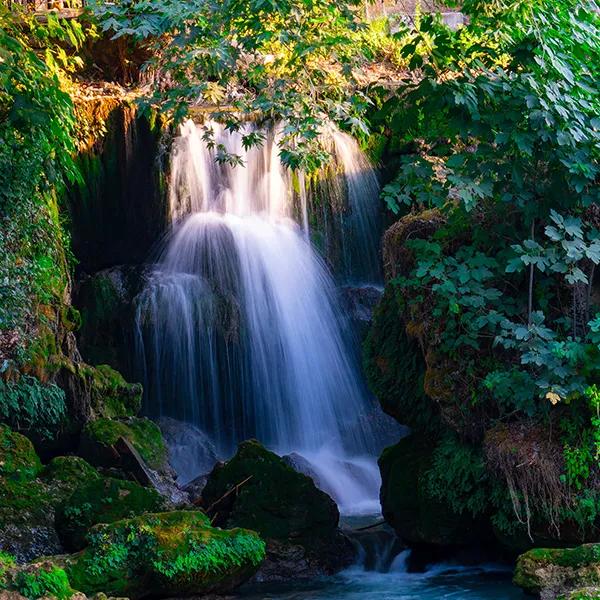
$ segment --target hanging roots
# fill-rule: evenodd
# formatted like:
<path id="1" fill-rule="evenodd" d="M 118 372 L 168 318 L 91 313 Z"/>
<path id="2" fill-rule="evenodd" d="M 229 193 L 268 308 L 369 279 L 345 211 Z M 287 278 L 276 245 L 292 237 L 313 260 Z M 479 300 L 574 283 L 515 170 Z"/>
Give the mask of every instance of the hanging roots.
<path id="1" fill-rule="evenodd" d="M 561 512 L 569 506 L 568 490 L 561 480 L 563 469 L 563 456 L 561 444 L 552 439 L 551 430 L 536 423 L 528 422 L 508 425 L 498 425 L 485 434 L 485 455 L 488 468 L 492 473 L 503 477 L 506 481 L 516 516 L 519 522 L 527 526 L 529 538 L 533 541 L 531 525 L 534 510 L 547 521 L 560 538 L 559 521 Z"/>

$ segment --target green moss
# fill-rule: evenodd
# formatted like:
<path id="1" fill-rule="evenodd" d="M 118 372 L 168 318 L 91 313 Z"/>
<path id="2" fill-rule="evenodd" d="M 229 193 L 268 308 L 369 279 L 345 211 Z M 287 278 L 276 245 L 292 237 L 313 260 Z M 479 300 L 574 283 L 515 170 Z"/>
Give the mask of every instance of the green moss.
<path id="1" fill-rule="evenodd" d="M 259 532 L 263 537 L 286 541 L 293 539 L 295 543 L 311 547 L 321 539 L 333 536 L 337 527 L 339 515 L 336 505 L 326 494 L 317 488 L 309 477 L 297 472 L 254 439 L 240 444 L 236 455 L 224 465 L 217 465 L 211 474 L 203 493 L 203 499 L 207 507 L 215 503 L 236 486 L 240 485 L 238 490 L 214 507 L 218 524 L 230 527 L 245 527 Z"/>
<path id="2" fill-rule="evenodd" d="M 600 544 L 586 544 L 571 548 L 535 548 L 519 556 L 516 567 L 513 582 L 528 592 L 537 594 L 546 588 L 553 587 L 572 588 L 590 586 L 596 586 L 600 584 Z"/>
<path id="3" fill-rule="evenodd" d="M 87 533 L 92 526 L 101 523 L 109 523 L 148 512 L 155 512 L 163 508 L 163 499 L 155 490 L 143 487 L 136 483 L 114 479 L 102 479 L 98 478 L 90 481 L 76 488 L 72 495 L 58 508 L 55 521 L 58 533 L 65 547 L 70 550 L 79 550 L 85 546 Z"/>
<path id="4" fill-rule="evenodd" d="M 418 431 L 433 432 L 439 427 L 439 419 L 437 407 L 425 394 L 423 387 L 425 365 L 419 344 L 407 336 L 403 319 L 404 309 L 396 289 L 388 284 L 381 300 L 374 313 L 373 321 L 364 345 L 364 365 L 370 388 L 379 400 L 384 411 L 400 422 Z"/>
<path id="5" fill-rule="evenodd" d="M 76 487 L 86 481 L 101 478 L 96 470 L 78 457 L 59 457 L 52 460 L 50 464 L 41 471 L 38 478 L 30 479 L 13 479 L 9 477 L 0 477 L 0 527 L 9 524 L 18 524 L 22 528 L 42 526 L 50 528 L 54 528 L 54 514 L 57 506 L 66 500 L 73 492 Z"/>
<path id="6" fill-rule="evenodd" d="M 142 395 L 142 386 L 138 384 L 131 384 L 125 381 L 121 374 L 107 365 L 100 365 L 93 367 L 83 364 L 80 368 L 81 373 L 89 382 L 91 386 L 91 395 L 92 407 L 97 416 L 109 418 L 117 418 L 137 415 L 141 407 Z"/>
<path id="7" fill-rule="evenodd" d="M 159 427 L 153 422 L 146 418 L 133 418 L 118 421 L 113 419 L 102 418 L 91 422 L 84 428 L 84 435 L 90 440 L 102 446 L 113 446 L 121 436 L 128 440 L 139 453 L 144 460 L 151 468 L 158 469 L 164 466 L 167 456 L 167 450 Z"/>
<path id="8" fill-rule="evenodd" d="M 4 589 L 7 585 L 7 575 L 10 569 L 12 569 L 15 565 L 15 558 L 11 555 L 6 552 L 0 551 L 0 590 Z"/>
<path id="9" fill-rule="evenodd" d="M 257 569 L 264 557 L 265 545 L 254 532 L 237 529 L 228 531 L 212 528 L 207 517 L 199 511 L 175 511 L 167 513 L 150 514 L 98 527 L 89 535 L 90 544 L 84 551 L 68 560 L 66 570 L 73 585 L 88 595 L 102 591 L 109 595 L 124 595 L 135 598 L 147 595 L 186 595 L 229 590 L 244 581 Z"/>
<path id="10" fill-rule="evenodd" d="M 33 479 L 41 471 L 42 467 L 40 460 L 35 451 L 31 442 L 25 437 L 13 431 L 8 427 L 4 425 L 0 425 L 0 476 L 15 481 L 25 481 Z"/>
<path id="11" fill-rule="evenodd" d="M 40 478 L 50 482 L 59 482 L 62 484 L 66 484 L 74 489 L 77 485 L 81 485 L 83 482 L 87 481 L 100 479 L 100 476 L 96 469 L 80 457 L 74 456 L 63 456 L 56 457 L 45 467 L 40 475 Z"/>

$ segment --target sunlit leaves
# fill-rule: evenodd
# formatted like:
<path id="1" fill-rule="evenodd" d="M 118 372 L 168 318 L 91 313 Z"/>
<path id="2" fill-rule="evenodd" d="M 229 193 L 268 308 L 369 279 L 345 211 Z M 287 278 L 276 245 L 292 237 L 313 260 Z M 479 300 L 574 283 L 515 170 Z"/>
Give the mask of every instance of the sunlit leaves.
<path id="1" fill-rule="evenodd" d="M 281 139 L 283 162 L 289 166 L 309 170 L 322 164 L 324 156 L 316 134 L 328 120 L 333 120 L 352 130 L 368 133 L 364 117 L 368 101 L 357 92 L 352 68 L 365 60 L 356 45 L 360 29 L 358 0 L 334 3 L 323 0 L 187 0 L 181 3 L 170 0 L 123 0 L 113 3 L 96 0 L 92 7 L 103 28 L 117 37 L 124 35 L 147 41 L 153 49 L 154 57 L 150 64 L 165 82 L 153 96 L 152 102 L 173 114 L 177 121 L 184 117 L 190 105 L 204 104 L 209 116 L 221 116 L 225 107 L 229 109 L 229 120 L 262 119 L 280 119 L 294 128 Z M 247 137 L 247 143 L 260 142 Z"/>

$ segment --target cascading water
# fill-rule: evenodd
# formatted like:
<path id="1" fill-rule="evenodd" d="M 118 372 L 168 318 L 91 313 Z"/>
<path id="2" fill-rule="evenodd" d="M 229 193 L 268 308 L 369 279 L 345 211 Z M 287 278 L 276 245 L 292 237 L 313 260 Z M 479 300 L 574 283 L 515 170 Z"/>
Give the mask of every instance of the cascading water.
<path id="1" fill-rule="evenodd" d="M 245 150 L 240 133 L 229 133 L 219 124 L 212 124 L 216 145 L 208 145 L 202 138 L 202 130 L 189 120 L 174 143 L 170 204 L 174 227 L 144 291 L 137 298 L 137 336 L 146 394 L 146 411 L 153 417 L 167 416 L 196 424 L 211 437 L 221 457 L 230 455 L 239 441 L 255 437 L 279 454 L 296 452 L 309 461 L 314 472 L 340 504 L 341 511 L 375 511 L 378 507 L 379 474 L 374 460 L 378 442 L 366 422 L 373 407 L 361 377 L 348 325 L 340 308 L 336 286 L 323 259 L 314 250 L 308 238 L 307 194 L 300 176 L 295 182 L 280 162 L 276 127 L 261 146 Z M 362 196 L 377 179 L 360 154 L 349 136 L 335 131 L 329 135 L 340 159 L 348 163 L 346 173 L 352 236 L 356 236 L 373 225 L 377 195 Z M 219 145 L 244 159 L 245 167 L 217 163 L 215 154 Z M 371 239 L 364 236 L 365 249 L 356 253 L 375 264 L 379 261 Z"/>

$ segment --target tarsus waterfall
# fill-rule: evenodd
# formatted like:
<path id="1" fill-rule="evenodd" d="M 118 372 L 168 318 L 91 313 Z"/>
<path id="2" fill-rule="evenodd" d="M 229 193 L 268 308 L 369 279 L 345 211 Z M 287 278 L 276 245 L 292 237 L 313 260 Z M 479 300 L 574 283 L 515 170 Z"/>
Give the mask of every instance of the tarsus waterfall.
<path id="1" fill-rule="evenodd" d="M 240 134 L 227 132 L 222 125 L 212 124 L 216 145 L 204 142 L 201 128 L 188 120 L 174 144 L 171 176 L 170 209 L 174 227 L 144 291 L 137 299 L 137 336 L 146 394 L 146 411 L 152 416 L 168 416 L 195 424 L 209 435 L 221 456 L 230 456 L 239 441 L 254 437 L 279 454 L 297 453 L 307 460 L 320 483 L 338 502 L 342 511 L 368 511 L 377 507 L 379 476 L 374 457 L 377 441 L 368 423 L 373 407 L 361 375 L 353 336 L 339 303 L 337 287 L 328 267 L 310 243 L 308 195 L 302 176 L 294 178 L 280 163 L 276 127 L 267 135 L 263 146 L 245 150 Z M 338 203 L 346 194 L 350 222 L 344 242 L 362 261 L 359 271 L 378 274 L 377 246 L 369 234 L 377 236 L 377 184 L 375 175 L 353 139 L 339 131 L 327 133 L 347 181 L 334 183 Z M 215 159 L 219 146 L 243 158 L 245 166 L 220 165 Z"/>

